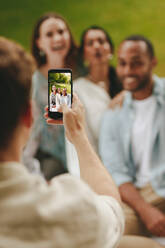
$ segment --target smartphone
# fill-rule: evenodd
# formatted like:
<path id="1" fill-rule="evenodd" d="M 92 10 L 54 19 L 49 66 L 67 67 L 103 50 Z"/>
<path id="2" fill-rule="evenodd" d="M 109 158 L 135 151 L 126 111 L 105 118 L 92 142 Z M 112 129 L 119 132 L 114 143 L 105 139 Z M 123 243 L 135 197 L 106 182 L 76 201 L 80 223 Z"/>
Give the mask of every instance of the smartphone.
<path id="1" fill-rule="evenodd" d="M 50 118 L 57 119 L 63 119 L 63 115 L 60 111 L 59 113 L 59 109 L 62 104 L 66 104 L 67 106 L 71 108 L 72 102 L 72 70 L 70 69 L 52 69 L 48 71 L 48 114 Z"/>

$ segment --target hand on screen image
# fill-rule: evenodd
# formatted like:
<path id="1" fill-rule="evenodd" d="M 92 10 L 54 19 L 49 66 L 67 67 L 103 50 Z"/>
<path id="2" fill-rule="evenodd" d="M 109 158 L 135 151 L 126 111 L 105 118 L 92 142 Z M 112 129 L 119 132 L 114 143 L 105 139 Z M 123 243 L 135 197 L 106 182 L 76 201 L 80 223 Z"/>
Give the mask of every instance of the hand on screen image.
<path id="1" fill-rule="evenodd" d="M 75 144 L 79 139 L 82 135 L 85 135 L 85 117 L 84 110 L 83 106 L 80 101 L 76 94 L 73 94 L 73 99 L 72 108 L 70 108 L 65 104 L 61 105 L 59 109 L 58 110 L 59 112 L 63 112 L 63 120 L 55 120 L 48 117 L 48 107 L 46 107 L 46 111 L 45 115 L 44 115 L 48 124 L 51 124 L 60 125 L 64 124 L 65 130 L 67 137 L 71 143 Z"/>

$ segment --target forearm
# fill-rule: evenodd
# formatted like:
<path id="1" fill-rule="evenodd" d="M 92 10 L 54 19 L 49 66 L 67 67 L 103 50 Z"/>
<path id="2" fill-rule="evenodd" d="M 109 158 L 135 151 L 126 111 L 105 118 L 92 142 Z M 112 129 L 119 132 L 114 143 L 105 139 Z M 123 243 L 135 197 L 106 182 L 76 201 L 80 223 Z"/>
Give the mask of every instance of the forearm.
<path id="1" fill-rule="evenodd" d="M 80 174 L 82 179 L 87 182 L 94 191 L 98 194 L 103 195 L 107 195 L 111 196 L 115 198 L 120 202 L 120 196 L 117 188 L 110 175 L 105 168 L 96 154 L 88 140 L 89 139 L 85 136 L 87 135 L 82 135 L 81 137 L 75 145 L 77 152 L 79 160 L 80 168 Z"/>
<path id="2" fill-rule="evenodd" d="M 123 202 L 124 202 L 130 206 L 132 208 L 141 216 L 142 212 L 148 207 L 148 204 L 140 194 L 136 188 L 132 183 L 124 183 L 119 187 L 119 191 Z"/>

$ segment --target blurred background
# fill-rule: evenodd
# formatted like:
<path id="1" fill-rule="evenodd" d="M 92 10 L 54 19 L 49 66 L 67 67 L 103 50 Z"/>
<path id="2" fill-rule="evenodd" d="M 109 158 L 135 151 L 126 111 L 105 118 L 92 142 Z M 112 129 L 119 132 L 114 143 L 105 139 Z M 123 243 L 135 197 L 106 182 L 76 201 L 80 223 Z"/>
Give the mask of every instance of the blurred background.
<path id="1" fill-rule="evenodd" d="M 46 12 L 54 11 L 62 15 L 69 23 L 72 31 L 77 43 L 79 43 L 81 32 L 90 25 L 96 24 L 105 28 L 111 36 L 114 42 L 116 49 L 122 39 L 131 34 L 142 34 L 148 37 L 153 42 L 158 60 L 158 65 L 154 71 L 160 76 L 165 76 L 165 33 L 164 29 L 165 25 L 165 0 L 89 0 L 14 0 L 0 0 L 0 35 L 13 39 L 19 42 L 28 50 L 30 50 L 31 36 L 34 25 L 39 16 Z M 115 65 L 116 61 L 114 58 L 113 64 Z"/>

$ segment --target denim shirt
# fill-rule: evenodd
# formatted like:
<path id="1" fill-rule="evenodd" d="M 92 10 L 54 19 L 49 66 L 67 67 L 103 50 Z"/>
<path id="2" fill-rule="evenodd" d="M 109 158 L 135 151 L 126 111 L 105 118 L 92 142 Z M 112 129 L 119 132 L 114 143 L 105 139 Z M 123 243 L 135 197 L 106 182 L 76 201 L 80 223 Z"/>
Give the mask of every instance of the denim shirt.
<path id="1" fill-rule="evenodd" d="M 108 110 L 105 114 L 102 122 L 100 131 L 99 148 L 99 152 L 103 162 L 108 171 L 110 172 L 115 181 L 118 186 L 124 183 L 129 182 L 135 183 L 136 168 L 134 163 L 132 154 L 131 149 L 131 136 L 133 124 L 135 113 L 133 106 L 133 101 L 132 96 L 130 92 L 126 92 L 124 102 L 122 108 L 117 108 L 113 110 Z M 154 81 L 153 94 L 156 99 L 156 109 L 154 119 L 151 141 L 151 157 L 150 166 L 151 170 L 150 177 L 150 182 L 153 188 L 158 195 L 165 197 L 165 80 L 158 77 L 155 74 L 153 77 Z M 141 145 L 143 146 L 143 142 Z"/>

